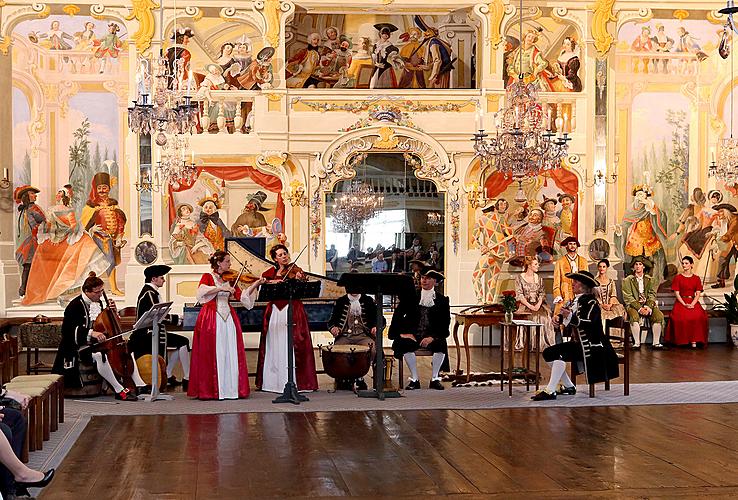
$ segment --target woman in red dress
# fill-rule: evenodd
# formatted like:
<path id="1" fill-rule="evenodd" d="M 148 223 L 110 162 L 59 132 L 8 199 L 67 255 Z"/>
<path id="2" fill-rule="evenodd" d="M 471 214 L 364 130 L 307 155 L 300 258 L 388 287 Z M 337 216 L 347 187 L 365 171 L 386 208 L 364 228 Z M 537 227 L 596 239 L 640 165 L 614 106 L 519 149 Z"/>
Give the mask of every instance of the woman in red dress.
<path id="1" fill-rule="evenodd" d="M 693 258 L 685 255 L 682 259 L 683 272 L 674 277 L 672 284 L 672 289 L 675 293 L 676 298 L 668 324 L 666 334 L 666 341 L 676 345 L 691 345 L 694 349 L 699 344 L 706 346 L 708 339 L 708 318 L 699 300 L 703 288 L 700 278 L 693 274 Z"/>
<path id="2" fill-rule="evenodd" d="M 248 308 L 254 307 L 250 297 L 252 293 L 264 280 L 255 281 L 242 295 L 241 289 L 233 286 L 222 278 L 223 274 L 230 269 L 231 261 L 230 255 L 223 251 L 216 251 L 209 259 L 213 271 L 202 275 L 196 294 L 197 300 L 202 306 L 195 325 L 191 355 L 191 369 L 187 395 L 200 399 L 234 399 L 249 397 L 248 370 L 246 364 L 241 326 L 234 309 L 229 303 L 231 299 L 242 302 Z"/>
<path id="3" fill-rule="evenodd" d="M 259 351 L 256 385 L 257 389 L 269 392 L 282 392 L 288 379 L 287 346 L 287 300 L 269 302 L 265 311 Z M 318 389 L 313 348 L 307 317 L 302 302 L 296 299 L 293 303 L 293 328 L 295 371 L 295 381 L 299 391 L 312 391 Z M 277 244 L 269 251 L 275 266 L 262 273 L 262 277 L 269 281 L 282 281 L 286 275 L 290 278 L 305 279 L 305 274 L 299 267 L 291 265 L 289 252 L 285 245 Z"/>

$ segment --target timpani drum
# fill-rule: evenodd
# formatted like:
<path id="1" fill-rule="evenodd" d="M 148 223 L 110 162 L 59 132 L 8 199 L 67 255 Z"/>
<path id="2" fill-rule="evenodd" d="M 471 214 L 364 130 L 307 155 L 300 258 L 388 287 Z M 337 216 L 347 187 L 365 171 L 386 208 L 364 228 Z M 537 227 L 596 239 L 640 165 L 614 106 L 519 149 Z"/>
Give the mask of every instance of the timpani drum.
<path id="1" fill-rule="evenodd" d="M 363 345 L 329 345 L 327 346 L 321 346 L 321 356 L 325 373 L 337 380 L 350 379 L 357 379 L 365 376 L 369 371 L 371 364 L 371 350 L 369 346 Z"/>

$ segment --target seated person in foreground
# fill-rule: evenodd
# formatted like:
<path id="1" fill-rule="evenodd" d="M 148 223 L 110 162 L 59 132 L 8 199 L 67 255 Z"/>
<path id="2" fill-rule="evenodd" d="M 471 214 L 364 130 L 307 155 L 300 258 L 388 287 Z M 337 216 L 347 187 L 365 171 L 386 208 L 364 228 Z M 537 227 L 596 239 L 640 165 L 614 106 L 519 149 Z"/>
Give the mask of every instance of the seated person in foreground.
<path id="1" fill-rule="evenodd" d="M 450 315 L 450 306 L 448 298 L 435 290 L 436 284 L 443 280 L 444 276 L 439 272 L 429 268 L 421 270 L 420 288 L 414 297 L 401 298 L 400 302 L 394 312 L 388 335 L 389 339 L 393 340 L 392 348 L 395 356 L 401 363 L 403 358 L 407 364 L 411 374 L 406 390 L 420 389 L 415 351 L 423 347 L 433 352 L 432 363 L 432 376 L 429 389 L 444 390 L 439 373 L 441 369 L 448 372 L 447 345 L 446 339 L 449 335 Z"/>
<path id="2" fill-rule="evenodd" d="M 168 386 L 173 387 L 181 384 L 173 375 L 174 366 L 180 362 L 184 376 L 181 385 L 186 393 L 188 387 L 190 364 L 190 343 L 187 337 L 166 331 L 166 325 L 175 326 L 179 324 L 179 316 L 168 313 L 159 326 L 159 356 L 167 357 L 166 347 L 175 348 L 166 361 L 166 371 Z M 161 295 L 159 291 L 166 281 L 165 275 L 171 270 L 171 266 L 161 265 L 152 265 L 144 269 L 145 283 L 139 294 L 137 304 L 137 319 L 139 319 L 155 305 L 161 303 Z M 152 352 L 152 328 L 144 328 L 135 331 L 130 335 L 128 348 L 137 359 Z"/>
<path id="3" fill-rule="evenodd" d="M 370 347 L 373 362 L 376 352 L 375 345 L 377 330 L 377 307 L 373 298 L 347 288 L 347 294 L 337 299 L 328 323 L 328 329 L 333 336 L 335 345 L 362 345 Z M 355 381 L 358 390 L 367 390 L 367 383 L 362 378 Z"/>
<path id="4" fill-rule="evenodd" d="M 653 333 L 652 346 L 653 350 L 662 350 L 667 348 L 660 343 L 664 316 L 656 304 L 656 296 L 657 282 L 650 276 L 645 274 L 645 266 L 643 257 L 636 257 L 632 262 L 633 274 L 625 278 L 622 285 L 622 293 L 633 338 L 633 349 L 640 349 L 641 343 L 646 340 L 647 332 L 640 332 L 640 323 L 645 318 L 650 318 L 652 333 Z"/>
<path id="5" fill-rule="evenodd" d="M 559 315 L 554 317 L 553 322 L 556 329 L 561 323 L 575 329 L 572 340 L 548 347 L 543 352 L 543 358 L 551 368 L 551 377 L 547 386 L 530 398 L 536 401 L 555 400 L 558 394 L 565 395 L 576 395 L 576 388 L 566 372 L 566 362 L 572 362 L 575 373 L 584 373 L 588 384 L 600 382 L 618 377 L 619 371 L 617 356 L 608 339 L 603 332 L 600 308 L 592 290 L 599 284 L 587 270 L 574 273 L 569 273 L 565 276 L 572 280 L 572 286 L 575 297 L 571 308 L 562 307 Z M 561 382 L 564 388 L 558 388 Z"/>

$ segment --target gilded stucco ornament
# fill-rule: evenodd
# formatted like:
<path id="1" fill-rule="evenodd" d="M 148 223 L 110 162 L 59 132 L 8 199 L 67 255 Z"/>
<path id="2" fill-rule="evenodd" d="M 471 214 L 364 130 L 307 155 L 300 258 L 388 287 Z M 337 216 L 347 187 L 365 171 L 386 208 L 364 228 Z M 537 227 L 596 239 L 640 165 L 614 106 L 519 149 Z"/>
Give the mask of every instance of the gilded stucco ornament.
<path id="1" fill-rule="evenodd" d="M 594 6 L 594 11 L 592 21 L 591 33 L 594 40 L 595 47 L 598 52 L 600 58 L 604 58 L 614 41 L 613 37 L 609 32 L 607 28 L 608 23 L 616 21 L 617 19 L 612 10 L 616 0 L 597 0 Z"/>
<path id="2" fill-rule="evenodd" d="M 77 5 L 71 4 L 67 4 L 69 5 L 65 5 L 62 9 L 63 12 L 70 16 L 74 16 L 80 13 L 80 9 Z"/>
<path id="3" fill-rule="evenodd" d="M 155 23 L 154 16 L 152 11 L 160 6 L 150 0 L 132 0 L 132 6 L 130 14 L 124 18 L 128 21 L 135 19 L 139 22 L 139 29 L 133 34 L 132 38 L 135 42 L 139 52 L 144 52 L 150 47 L 152 38 L 155 30 Z"/>
<path id="4" fill-rule="evenodd" d="M 487 41 L 494 49 L 498 48 L 503 39 L 501 27 L 502 27 L 502 22 L 506 12 L 504 4 L 502 0 L 495 0 L 486 4 L 479 5 L 474 9 L 487 20 Z"/>
<path id="5" fill-rule="evenodd" d="M 288 13 L 294 10 L 294 5 L 290 2 L 282 0 L 256 0 L 253 4 L 255 10 L 259 12 L 263 16 L 266 27 L 264 37 L 267 43 L 273 47 L 277 47 L 279 44 L 281 28 L 281 19 L 283 13 Z"/>

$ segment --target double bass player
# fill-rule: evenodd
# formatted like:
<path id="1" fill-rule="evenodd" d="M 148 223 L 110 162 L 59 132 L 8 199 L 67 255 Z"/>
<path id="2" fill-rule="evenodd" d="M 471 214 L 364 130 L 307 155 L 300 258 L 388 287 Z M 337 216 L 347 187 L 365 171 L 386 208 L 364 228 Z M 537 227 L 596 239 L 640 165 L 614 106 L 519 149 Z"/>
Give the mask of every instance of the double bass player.
<path id="1" fill-rule="evenodd" d="M 122 359 L 125 364 L 130 360 L 132 367 L 131 380 L 135 387 L 125 387 L 118 379 L 110 362 L 110 355 L 103 351 L 96 351 L 93 345 L 107 341 L 106 333 L 95 326 L 96 319 L 107 309 L 113 314 L 117 314 L 115 303 L 110 301 L 104 306 L 101 300 L 104 293 L 104 281 L 91 272 L 82 285 L 82 293 L 71 301 L 65 309 L 62 325 L 62 338 L 51 373 L 64 375 L 65 388 L 82 388 L 80 363 L 93 364 L 100 375 L 111 387 L 117 400 L 126 401 L 137 401 L 137 389 L 143 388 L 146 384 L 141 378 L 131 355 L 127 353 L 128 359 Z"/>

